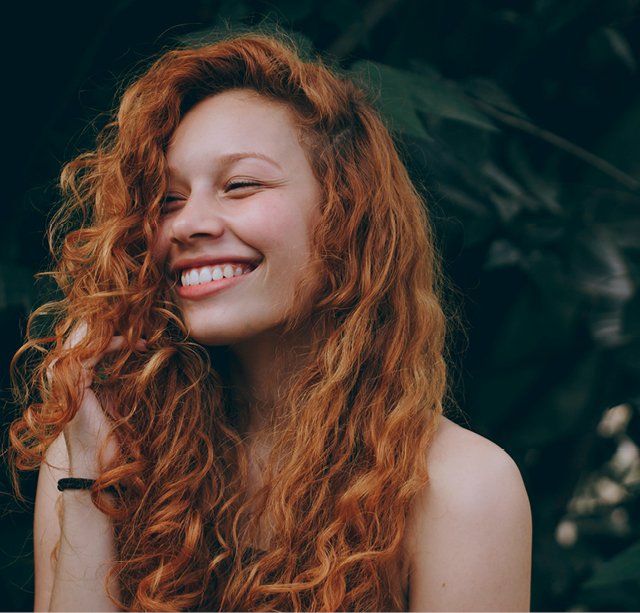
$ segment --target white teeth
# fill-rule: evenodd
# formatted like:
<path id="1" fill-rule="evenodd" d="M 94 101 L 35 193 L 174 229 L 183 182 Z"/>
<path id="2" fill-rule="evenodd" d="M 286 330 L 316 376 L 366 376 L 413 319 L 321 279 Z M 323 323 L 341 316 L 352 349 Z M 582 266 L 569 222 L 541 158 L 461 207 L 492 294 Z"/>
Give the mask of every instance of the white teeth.
<path id="1" fill-rule="evenodd" d="M 231 278 L 235 276 L 240 276 L 249 273 L 252 269 L 246 266 L 230 264 L 223 264 L 225 265 L 206 266 L 183 271 L 181 275 L 181 284 L 184 286 L 190 286 L 202 284 L 220 280 L 224 278 Z"/>

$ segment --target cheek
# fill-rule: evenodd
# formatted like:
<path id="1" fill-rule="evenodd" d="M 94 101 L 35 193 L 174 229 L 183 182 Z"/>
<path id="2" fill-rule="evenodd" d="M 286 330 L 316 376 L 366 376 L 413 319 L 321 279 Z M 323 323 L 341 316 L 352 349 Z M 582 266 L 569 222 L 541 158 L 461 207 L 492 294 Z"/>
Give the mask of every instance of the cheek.
<path id="1" fill-rule="evenodd" d="M 288 207 L 268 207 L 259 215 L 246 219 L 246 223 L 237 226 L 237 234 L 242 239 L 271 259 L 289 261 L 292 265 L 295 261 L 289 260 L 297 255 L 299 257 L 308 251 L 311 228 L 304 216 L 298 211 L 293 210 L 290 202 Z"/>
<path id="2" fill-rule="evenodd" d="M 278 258 L 284 262 L 285 268 L 290 271 L 303 268 L 310 258 L 310 228 L 300 220 L 296 222 L 291 220 L 286 223 L 279 225 L 276 230 L 277 242 L 274 242 L 274 247 L 278 254 Z"/>

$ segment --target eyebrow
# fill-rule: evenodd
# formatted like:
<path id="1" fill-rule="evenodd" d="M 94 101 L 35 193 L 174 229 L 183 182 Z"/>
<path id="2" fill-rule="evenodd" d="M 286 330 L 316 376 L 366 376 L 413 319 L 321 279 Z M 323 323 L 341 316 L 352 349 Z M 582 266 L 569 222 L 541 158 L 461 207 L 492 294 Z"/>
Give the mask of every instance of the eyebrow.
<path id="1" fill-rule="evenodd" d="M 224 165 L 228 165 L 243 159 L 250 158 L 256 158 L 265 161 L 270 164 L 274 166 L 280 170 L 282 170 L 281 166 L 273 159 L 268 156 L 258 152 L 240 152 L 220 156 L 220 162 Z"/>

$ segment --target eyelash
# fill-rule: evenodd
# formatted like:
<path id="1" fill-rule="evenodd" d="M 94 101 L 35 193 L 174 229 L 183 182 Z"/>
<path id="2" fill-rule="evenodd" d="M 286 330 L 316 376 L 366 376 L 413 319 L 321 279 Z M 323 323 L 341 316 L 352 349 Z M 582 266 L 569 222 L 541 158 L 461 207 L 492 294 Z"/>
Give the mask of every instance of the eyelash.
<path id="1" fill-rule="evenodd" d="M 225 191 L 231 191 L 237 189 L 249 187 L 257 187 L 261 185 L 258 181 L 244 180 L 238 180 L 236 181 L 230 181 L 225 187 Z"/>

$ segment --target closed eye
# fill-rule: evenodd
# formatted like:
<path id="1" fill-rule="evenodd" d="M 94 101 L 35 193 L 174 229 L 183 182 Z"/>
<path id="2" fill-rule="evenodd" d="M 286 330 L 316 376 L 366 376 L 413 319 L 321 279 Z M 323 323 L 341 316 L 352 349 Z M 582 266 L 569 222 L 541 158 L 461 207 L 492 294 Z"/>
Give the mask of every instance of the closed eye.
<path id="1" fill-rule="evenodd" d="M 162 211 L 166 213 L 171 211 L 177 208 L 176 204 L 186 199 L 178 194 L 172 194 L 170 193 L 165 196 L 162 203 Z"/>
<path id="2" fill-rule="evenodd" d="M 260 187 L 263 185 L 261 182 L 250 180 L 236 180 L 228 182 L 224 190 L 228 192 L 236 190 L 241 190 L 247 188 L 251 188 Z"/>

